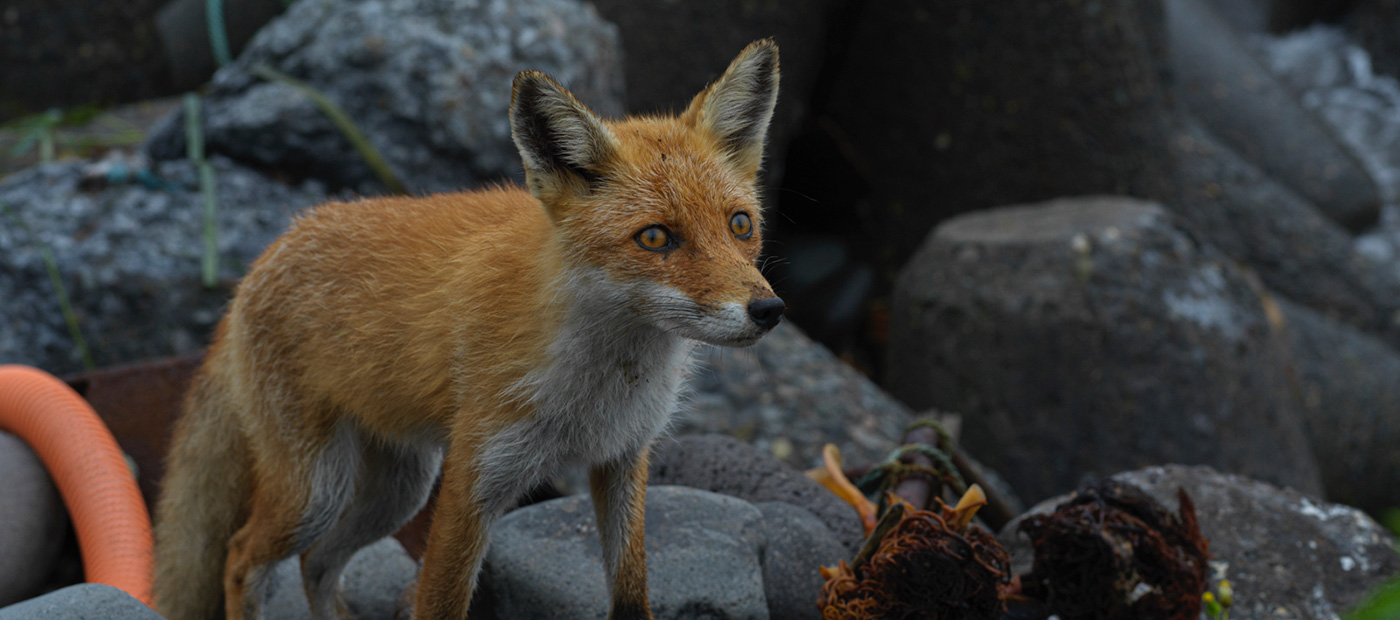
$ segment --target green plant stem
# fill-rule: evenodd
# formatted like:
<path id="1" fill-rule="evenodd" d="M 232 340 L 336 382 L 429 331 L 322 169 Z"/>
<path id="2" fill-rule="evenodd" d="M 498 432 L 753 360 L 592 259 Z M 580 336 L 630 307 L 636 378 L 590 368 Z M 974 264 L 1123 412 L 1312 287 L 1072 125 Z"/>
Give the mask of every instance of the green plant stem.
<path id="1" fill-rule="evenodd" d="M 250 71 L 255 75 L 266 80 L 282 84 L 295 89 L 307 96 L 336 126 L 352 144 L 380 180 L 393 192 L 399 194 L 408 194 L 407 189 L 387 162 L 359 129 L 352 119 L 335 103 L 318 90 L 292 77 L 277 71 L 266 65 L 257 65 Z"/>
<path id="2" fill-rule="evenodd" d="M 199 182 L 203 203 L 203 214 L 202 239 L 203 243 L 202 266 L 202 283 L 204 287 L 212 289 L 218 285 L 219 262 L 217 220 L 217 191 L 215 173 L 212 166 L 205 157 L 199 98 L 195 93 L 186 93 L 184 100 L 186 126 L 187 156 L 198 172 Z"/>
<path id="3" fill-rule="evenodd" d="M 7 204 L 0 203 L 0 207 L 29 237 L 31 242 L 37 246 L 45 266 L 62 314 L 73 342 L 79 353 L 85 370 L 93 370 L 95 365 L 91 352 L 81 331 L 78 316 L 72 305 L 62 279 L 56 258 L 49 246 L 37 239 L 33 232 L 19 215 Z"/>

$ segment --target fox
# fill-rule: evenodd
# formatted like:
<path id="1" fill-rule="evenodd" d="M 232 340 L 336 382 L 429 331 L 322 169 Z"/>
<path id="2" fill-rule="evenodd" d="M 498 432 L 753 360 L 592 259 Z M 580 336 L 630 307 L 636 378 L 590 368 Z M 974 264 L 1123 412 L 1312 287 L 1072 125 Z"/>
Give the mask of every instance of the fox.
<path id="1" fill-rule="evenodd" d="M 675 412 L 696 345 L 752 346 L 780 322 L 785 307 L 759 269 L 763 222 L 759 178 L 766 135 L 779 95 L 778 46 L 769 38 L 752 43 L 680 113 L 602 119 L 544 72 L 526 70 L 514 77 L 509 114 L 511 136 L 524 164 L 525 186 L 502 184 L 473 191 L 328 203 L 305 211 L 255 260 L 237 287 L 194 378 L 174 430 L 156 516 L 155 610 L 170 620 L 259 619 L 274 566 L 298 555 L 305 593 L 315 619 L 345 618 L 340 575 L 355 551 L 398 530 L 425 505 L 439 473 L 441 484 L 412 601 L 414 618 L 466 618 L 492 526 L 519 497 L 564 466 L 587 467 L 613 620 L 651 619 L 643 528 L 649 452 Z"/>

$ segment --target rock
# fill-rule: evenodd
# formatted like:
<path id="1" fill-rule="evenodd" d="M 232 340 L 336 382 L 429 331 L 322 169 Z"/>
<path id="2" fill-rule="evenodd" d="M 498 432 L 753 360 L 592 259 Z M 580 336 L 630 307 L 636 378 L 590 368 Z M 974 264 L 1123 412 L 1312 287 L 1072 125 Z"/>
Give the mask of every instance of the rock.
<path id="1" fill-rule="evenodd" d="M 756 507 L 739 499 L 688 488 L 662 486 L 649 489 L 646 504 L 645 538 L 651 606 L 657 620 L 714 618 L 737 619 L 768 619 L 762 579 L 762 515 Z M 609 601 L 592 505 L 585 496 L 571 496 L 526 507 L 507 514 L 492 530 L 490 545 L 480 581 L 478 598 L 487 608 L 472 608 L 490 616 L 520 620 L 564 618 L 606 618 Z"/>
<path id="2" fill-rule="evenodd" d="M 217 226 L 221 287 L 210 291 L 201 286 L 203 206 L 193 166 L 184 160 L 163 162 L 151 169 L 154 189 L 138 182 L 106 184 L 94 179 L 125 165 L 130 171 L 141 168 L 140 158 L 118 158 L 99 163 L 68 161 L 35 167 L 0 180 L 0 249 L 0 317 L 0 363 L 25 363 L 59 374 L 81 369 L 81 358 L 68 330 L 39 247 L 49 247 L 77 316 L 80 329 L 98 366 L 187 352 L 202 346 L 223 311 L 232 284 L 248 264 L 284 229 L 293 213 L 328 197 L 322 187 L 310 182 L 291 188 L 221 157 L 213 158 L 219 200 Z"/>
<path id="3" fill-rule="evenodd" d="M 1400 419 L 1400 352 L 1373 338 L 1285 300 L 1278 301 L 1287 323 L 1287 337 L 1293 360 L 1292 378 L 1301 397 L 1301 409 L 1307 429 L 1306 434 L 1319 467 L 1326 498 L 1377 513 L 1400 504 Z"/>
<path id="4" fill-rule="evenodd" d="M 351 560 L 342 577 L 346 604 L 352 620 L 393 620 L 397 611 L 398 600 L 406 587 L 417 578 L 418 565 L 395 539 L 388 537 L 358 551 Z M 310 617 L 310 610 L 302 584 L 299 559 L 291 558 L 280 563 L 273 573 L 269 589 L 271 593 L 263 610 L 266 620 L 299 620 Z"/>
<path id="5" fill-rule="evenodd" d="M 40 592 L 58 557 L 68 530 L 68 516 L 61 498 L 44 465 L 25 442 L 12 434 L 0 431 L 0 488 L 5 490 L 0 496 L 0 545 L 0 608 L 27 599 Z"/>
<path id="6" fill-rule="evenodd" d="M 821 465 L 821 449 L 827 442 L 836 443 L 847 463 L 866 464 L 882 460 L 896 445 L 913 414 L 907 408 L 790 323 L 783 322 L 755 346 L 745 349 L 701 347 L 700 360 L 690 382 L 692 393 L 676 418 L 677 434 L 720 432 L 736 436 L 802 470 Z"/>
<path id="7" fill-rule="evenodd" d="M 832 532 L 848 552 L 854 553 L 864 539 L 864 533 L 855 509 L 799 471 L 739 440 L 722 435 L 689 435 L 659 442 L 653 450 L 649 483 L 653 485 L 680 485 L 736 497 L 754 503 L 782 502 L 802 508 L 812 514 Z"/>
<path id="8" fill-rule="evenodd" d="M 1173 108 L 1169 91 L 1160 84 L 1166 62 L 1160 0 L 1064 0 L 940 1 L 902 0 L 864 4 L 848 53 L 833 80 L 827 114 L 840 131 L 833 140 L 854 158 L 852 169 L 868 176 L 842 175 L 836 184 L 871 183 L 873 193 L 854 213 L 863 225 L 862 238 L 882 274 L 892 273 L 912 254 L 934 224 L 953 215 L 976 209 L 1081 194 L 1128 194 L 1170 202 L 1176 192 L 1175 169 L 1167 148 Z M 814 197 L 828 194 L 803 190 Z"/>
<path id="9" fill-rule="evenodd" d="M 1400 79 L 1400 0 L 1356 0 L 1344 22 L 1347 29 L 1355 34 L 1372 58 L 1375 71 Z"/>
<path id="10" fill-rule="evenodd" d="M 1178 227 L 1155 204 L 1119 197 L 1084 197 L 968 214 L 941 224 L 900 275 L 892 306 L 887 382 L 892 393 L 913 407 L 933 407 L 963 413 L 963 445 L 1007 478 L 1022 497 L 1041 498 L 1077 487 L 1082 477 L 1163 462 L 1207 463 L 1318 493 L 1318 472 L 1303 435 L 1302 423 L 1285 376 L 1286 352 L 1269 314 L 1261 287 L 1231 262 Z"/>
<path id="11" fill-rule="evenodd" d="M 253 166 L 321 179 L 335 187 L 350 187 L 369 194 L 384 189 L 365 162 L 336 127 L 306 96 L 287 86 L 263 81 L 248 71 L 263 63 L 311 85 L 345 110 L 413 193 L 456 190 L 504 177 L 522 178 L 518 155 L 509 135 L 508 111 L 512 80 L 521 69 L 540 69 L 560 81 L 595 111 L 607 116 L 621 114 L 622 78 L 617 28 L 601 19 L 589 5 L 571 0 L 359 0 L 340 2 L 301 0 L 262 29 L 236 61 L 217 72 L 204 99 L 207 149 Z M 156 158 L 184 157 L 184 119 L 178 112 L 148 137 L 148 150 Z"/>
<path id="12" fill-rule="evenodd" d="M 121 590 L 107 585 L 85 583 L 64 588 L 24 602 L 0 608 L 0 620 L 164 620 L 146 605 Z"/>
<path id="13" fill-rule="evenodd" d="M 1164 0 L 1178 95 L 1201 122 L 1241 155 L 1318 206 L 1330 218 L 1351 230 L 1359 230 L 1376 222 L 1381 199 L 1375 183 L 1360 162 L 1315 115 L 1302 107 L 1290 90 L 1265 69 L 1221 19 L 1201 0 Z"/>
<path id="14" fill-rule="evenodd" d="M 1400 342 L 1400 325 L 1394 320 L 1400 310 L 1400 281 L 1387 268 L 1357 251 L 1349 234 L 1298 194 L 1278 183 L 1223 144 L 1192 118 L 1187 120 L 1172 147 L 1180 163 L 1183 176 L 1183 199 L 1170 208 L 1188 223 L 1194 233 L 1235 260 L 1252 268 L 1269 289 L 1364 331 L 1384 335 L 1393 342 Z"/>
<path id="15" fill-rule="evenodd" d="M 1388 204 L 1400 204 L 1400 84 L 1395 77 L 1374 74 L 1370 54 L 1354 43 L 1342 27 L 1318 25 L 1277 38 L 1263 37 L 1254 39 L 1254 47 L 1266 67 L 1297 93 L 1303 106 L 1317 114 L 1357 156 L 1377 183 L 1382 201 Z"/>
<path id="16" fill-rule="evenodd" d="M 1249 34 L 1268 32 L 1269 22 L 1272 5 L 1277 5 L 1279 0 L 1209 0 L 1210 7 L 1238 33 Z"/>
<path id="17" fill-rule="evenodd" d="M 641 114 L 683 110 L 700 90 L 719 77 L 738 52 L 751 42 L 770 36 L 781 49 L 781 92 L 767 138 L 766 177 L 772 184 L 781 177 L 790 139 L 796 134 L 809 107 L 827 56 L 828 33 L 850 10 L 842 0 L 752 2 L 745 0 L 714 0 L 707 2 L 656 2 L 649 0 L 593 0 L 602 17 L 616 24 L 621 35 L 622 56 L 628 83 L 625 101 L 628 112 Z"/>
<path id="18" fill-rule="evenodd" d="M 1220 473 L 1208 467 L 1167 465 L 1116 474 L 1112 479 L 1141 488 L 1172 512 L 1179 508 L 1174 494 L 1181 487 L 1192 497 L 1202 533 L 1209 539 L 1212 573 L 1209 580 L 1230 579 L 1236 596 L 1231 618 L 1291 618 L 1303 620 L 1331 620 L 1360 601 L 1364 593 L 1400 570 L 1400 558 L 1392 547 L 1395 539 L 1373 520 L 1357 509 L 1320 501 L 1291 489 L 1282 489 L 1244 477 Z M 998 539 L 1012 551 L 1018 568 L 1027 567 L 1032 556 L 1027 538 L 1016 534 L 1020 519 L 1004 527 Z M 1068 497 L 1051 498 L 1032 509 L 1031 514 L 1049 512 Z"/>
<path id="19" fill-rule="evenodd" d="M 769 615 L 772 620 L 817 620 L 822 618 L 817 603 L 824 580 L 818 569 L 822 566 L 836 566 L 840 560 L 850 561 L 852 555 L 822 522 L 806 510 L 784 502 L 764 502 L 756 505 L 763 515 L 765 546 L 763 561 L 763 580 Z"/>

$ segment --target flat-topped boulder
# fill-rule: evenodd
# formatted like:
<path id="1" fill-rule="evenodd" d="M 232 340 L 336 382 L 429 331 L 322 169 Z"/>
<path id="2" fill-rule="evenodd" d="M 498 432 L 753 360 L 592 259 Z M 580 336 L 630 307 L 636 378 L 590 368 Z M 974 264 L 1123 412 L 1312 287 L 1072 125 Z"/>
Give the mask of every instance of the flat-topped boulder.
<path id="1" fill-rule="evenodd" d="M 964 414 L 963 444 L 989 466 L 1003 474 L 1022 497 L 1032 500 L 1075 488 L 1083 477 L 1165 462 L 1204 464 L 1317 493 L 1320 481 L 1285 373 L 1287 359 L 1272 303 L 1256 280 L 1178 225 L 1157 204 L 1121 197 L 1082 197 L 998 209 L 957 217 L 938 227 L 899 276 L 893 300 L 886 382 L 892 393 L 915 409 L 934 407 Z"/>

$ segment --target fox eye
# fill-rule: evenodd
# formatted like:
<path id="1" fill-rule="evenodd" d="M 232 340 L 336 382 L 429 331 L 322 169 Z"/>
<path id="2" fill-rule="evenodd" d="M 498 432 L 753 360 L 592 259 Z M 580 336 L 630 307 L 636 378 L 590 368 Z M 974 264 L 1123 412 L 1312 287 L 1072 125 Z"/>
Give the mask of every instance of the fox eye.
<path id="1" fill-rule="evenodd" d="M 635 238 L 638 244 L 645 249 L 653 251 L 663 251 L 673 245 L 670 232 L 663 226 L 658 225 L 654 225 L 644 229 L 637 234 Z"/>
<path id="2" fill-rule="evenodd" d="M 753 230 L 751 218 L 745 213 L 741 212 L 734 215 L 731 219 L 729 225 L 731 231 L 738 239 L 748 239 L 752 234 Z"/>

